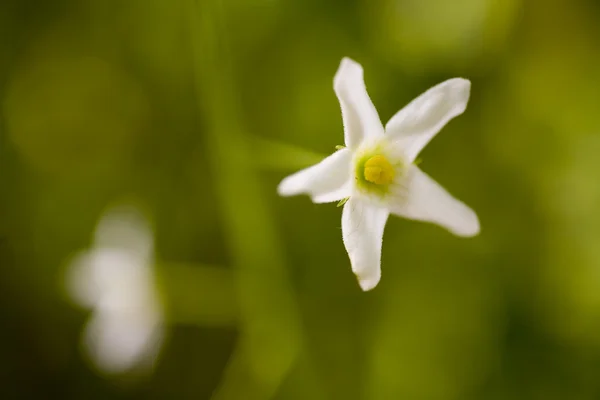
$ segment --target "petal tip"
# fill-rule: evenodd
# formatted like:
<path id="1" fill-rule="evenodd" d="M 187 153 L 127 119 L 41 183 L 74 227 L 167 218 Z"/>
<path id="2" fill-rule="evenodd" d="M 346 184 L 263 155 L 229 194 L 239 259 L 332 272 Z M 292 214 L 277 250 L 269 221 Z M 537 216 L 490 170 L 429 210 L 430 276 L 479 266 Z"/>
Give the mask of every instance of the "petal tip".
<path id="1" fill-rule="evenodd" d="M 453 84 L 455 88 L 457 93 L 457 97 L 460 99 L 464 99 L 465 106 L 466 108 L 466 103 L 468 100 L 470 96 L 471 86 L 471 81 L 467 79 L 463 78 L 455 78 Z"/>
<path id="2" fill-rule="evenodd" d="M 457 78 L 452 78 L 447 81 L 453 87 L 465 90 L 470 90 L 471 86 L 471 81 L 468 79 L 460 77 L 455 77 Z"/>
<path id="3" fill-rule="evenodd" d="M 361 68 L 360 64 L 353 59 L 349 57 L 345 56 L 346 57 L 343 57 L 340 63 L 340 67 L 356 67 Z"/>
<path id="4" fill-rule="evenodd" d="M 474 237 L 479 235 L 481 231 L 480 225 L 478 221 L 473 225 L 473 228 L 467 233 L 469 234 L 465 236 L 467 237 Z"/>
<path id="5" fill-rule="evenodd" d="M 376 287 L 379 282 L 380 278 L 381 277 L 377 277 L 361 278 L 361 277 L 357 275 L 357 278 L 359 285 L 364 292 L 370 291 Z"/>
<path id="6" fill-rule="evenodd" d="M 284 197 L 288 197 L 296 194 L 293 186 L 290 181 L 289 177 L 285 177 L 279 184 L 277 188 L 277 192 L 280 196 Z"/>
<path id="7" fill-rule="evenodd" d="M 348 57 L 344 57 L 341 61 L 337 71 L 334 77 L 334 88 L 340 90 L 342 81 L 348 76 L 351 75 L 357 75 L 362 78 L 363 72 L 363 68 L 359 63 L 352 59 Z"/>
<path id="8" fill-rule="evenodd" d="M 365 273 L 366 271 L 359 272 L 355 272 L 355 276 L 359 285 L 364 292 L 370 291 L 375 288 L 378 284 L 381 278 L 381 273 L 379 267 L 376 272 L 372 273 Z"/>
<path id="9" fill-rule="evenodd" d="M 479 234 L 481 229 L 479 220 L 476 214 L 473 212 L 471 216 L 469 221 L 462 226 L 461 229 L 454 232 L 455 235 L 467 238 L 474 237 Z"/>

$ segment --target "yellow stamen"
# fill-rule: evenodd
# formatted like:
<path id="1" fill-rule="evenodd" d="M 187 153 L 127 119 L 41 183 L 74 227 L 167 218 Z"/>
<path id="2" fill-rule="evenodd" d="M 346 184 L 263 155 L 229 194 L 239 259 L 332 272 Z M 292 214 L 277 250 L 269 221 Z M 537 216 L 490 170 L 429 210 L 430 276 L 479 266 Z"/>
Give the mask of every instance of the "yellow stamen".
<path id="1" fill-rule="evenodd" d="M 378 185 L 386 185 L 393 182 L 395 175 L 395 169 L 383 155 L 375 155 L 367 160 L 364 165 L 364 176 L 365 180 Z"/>

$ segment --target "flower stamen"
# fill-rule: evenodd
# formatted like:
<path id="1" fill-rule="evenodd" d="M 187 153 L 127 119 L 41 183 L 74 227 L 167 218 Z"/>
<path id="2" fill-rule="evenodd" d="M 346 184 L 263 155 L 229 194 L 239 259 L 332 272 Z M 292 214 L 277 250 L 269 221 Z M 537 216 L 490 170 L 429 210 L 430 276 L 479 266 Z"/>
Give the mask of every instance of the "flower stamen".
<path id="1" fill-rule="evenodd" d="M 364 176 L 365 180 L 377 185 L 388 185 L 394 181 L 395 175 L 395 169 L 385 156 L 379 154 L 369 158 L 364 165 Z"/>

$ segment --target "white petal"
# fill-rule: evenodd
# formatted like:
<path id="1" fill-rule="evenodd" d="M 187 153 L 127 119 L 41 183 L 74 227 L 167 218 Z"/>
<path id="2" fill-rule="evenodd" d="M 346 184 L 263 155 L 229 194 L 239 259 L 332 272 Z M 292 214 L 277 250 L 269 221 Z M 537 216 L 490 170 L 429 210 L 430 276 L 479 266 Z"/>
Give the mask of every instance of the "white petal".
<path id="1" fill-rule="evenodd" d="M 386 135 L 404 151 L 407 162 L 411 163 L 432 138 L 453 118 L 463 113 L 469 100 L 471 82 L 461 78 L 454 78 L 437 85 L 422 94 L 393 116 L 386 126 Z"/>
<path id="2" fill-rule="evenodd" d="M 158 313 L 161 305 L 156 290 L 154 278 L 154 272 L 152 266 L 133 258 L 128 257 L 128 253 L 103 250 L 98 258 L 95 277 L 98 282 L 103 282 L 103 295 L 96 305 L 97 309 L 109 312 L 126 312 L 130 310 L 136 310 L 143 309 Z"/>
<path id="3" fill-rule="evenodd" d="M 383 127 L 376 109 L 372 103 L 365 87 L 363 69 L 360 64 L 348 58 L 344 58 L 341 63 L 337 72 L 334 78 L 334 90 L 340 103 L 342 113 L 345 136 L 345 145 L 353 149 L 360 144 L 365 139 L 371 137 L 379 137 L 383 135 Z"/>
<path id="4" fill-rule="evenodd" d="M 406 218 L 434 223 L 440 225 L 456 235 L 467 237 L 477 235 L 480 230 L 478 218 L 474 211 L 463 203 L 453 197 L 441 186 L 414 165 L 410 170 L 403 187 L 401 199 L 396 202 L 389 204 L 390 211 L 395 214 Z"/>
<path id="5" fill-rule="evenodd" d="M 373 289 L 379 281 L 381 276 L 380 264 L 383 233 L 389 213 L 387 209 L 378 207 L 353 197 L 344 205 L 342 217 L 342 226 L 343 242 L 348 253 L 353 271 L 357 277 L 361 288 L 365 291 Z"/>
<path id="6" fill-rule="evenodd" d="M 140 260 L 138 255 L 127 250 L 107 248 L 103 249 L 99 248 L 88 252 L 81 253 L 74 258 L 67 274 L 67 287 L 71 296 L 76 302 L 85 307 L 111 307 L 119 309 L 150 303 L 149 299 L 154 296 L 154 289 L 153 272 L 150 265 L 144 260 Z"/>
<path id="7" fill-rule="evenodd" d="M 159 320 L 147 315 L 142 314 L 120 315 L 112 313 L 95 313 L 86 328 L 84 342 L 86 349 L 94 363 L 102 371 L 108 373 L 122 373 L 137 367 L 146 366 L 154 362 L 163 338 L 163 329 Z"/>
<path id="8" fill-rule="evenodd" d="M 351 173 L 351 166 L 352 154 L 350 150 L 346 148 L 334 153 L 319 163 L 289 176 L 282 180 L 278 187 L 278 193 L 282 196 L 290 196 L 304 193 L 309 194 L 315 203 L 322 203 L 338 201 L 342 199 L 350 196 L 352 188 Z"/>
<path id="9" fill-rule="evenodd" d="M 131 252 L 137 254 L 143 259 L 150 257 L 153 251 L 153 239 L 151 229 L 147 221 L 137 208 L 127 205 L 123 205 L 111 209 L 104 214 L 96 229 L 94 246 L 101 248 L 117 248 L 126 249 Z"/>
<path id="10" fill-rule="evenodd" d="M 65 281 L 67 290 L 72 299 L 82 307 L 93 308 L 101 300 L 102 296 L 106 289 L 104 282 L 98 282 L 94 262 L 94 253 L 82 252 L 74 256 L 66 272 Z"/>

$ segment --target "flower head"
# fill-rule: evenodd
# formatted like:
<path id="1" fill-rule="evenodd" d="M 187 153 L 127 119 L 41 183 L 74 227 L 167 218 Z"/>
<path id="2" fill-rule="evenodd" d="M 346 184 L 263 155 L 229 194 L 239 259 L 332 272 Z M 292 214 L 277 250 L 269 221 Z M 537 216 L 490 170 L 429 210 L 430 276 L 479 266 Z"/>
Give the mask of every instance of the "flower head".
<path id="1" fill-rule="evenodd" d="M 334 78 L 334 90 L 340 103 L 344 128 L 345 146 L 319 163 L 285 178 L 278 187 L 279 195 L 286 196 L 307 193 L 316 204 L 345 200 L 342 216 L 342 229 L 343 241 L 349 256 L 352 268 L 363 291 L 376 287 L 381 275 L 380 265 L 383 234 L 388 215 L 393 214 L 410 219 L 438 224 L 458 236 L 473 236 L 479 233 L 480 228 L 477 216 L 469 207 L 456 199 L 415 165 L 415 159 L 428 142 L 453 118 L 465 111 L 470 93 L 470 81 L 460 78 L 450 79 L 435 86 L 414 100 L 392 117 L 384 128 L 365 87 L 362 66 L 349 58 L 344 58 Z"/>
<path id="2" fill-rule="evenodd" d="M 159 298 L 155 288 L 153 269 L 153 241 L 150 230 L 145 221 L 134 209 L 114 209 L 103 217 L 96 230 L 93 248 L 77 255 L 69 268 L 67 279 L 68 288 L 72 298 L 82 306 L 93 309 L 93 313 L 86 327 L 84 335 L 84 345 L 93 362 L 102 372 L 117 373 L 128 371 L 135 367 L 151 365 L 155 360 L 164 335 L 162 320 L 163 316 Z"/>

